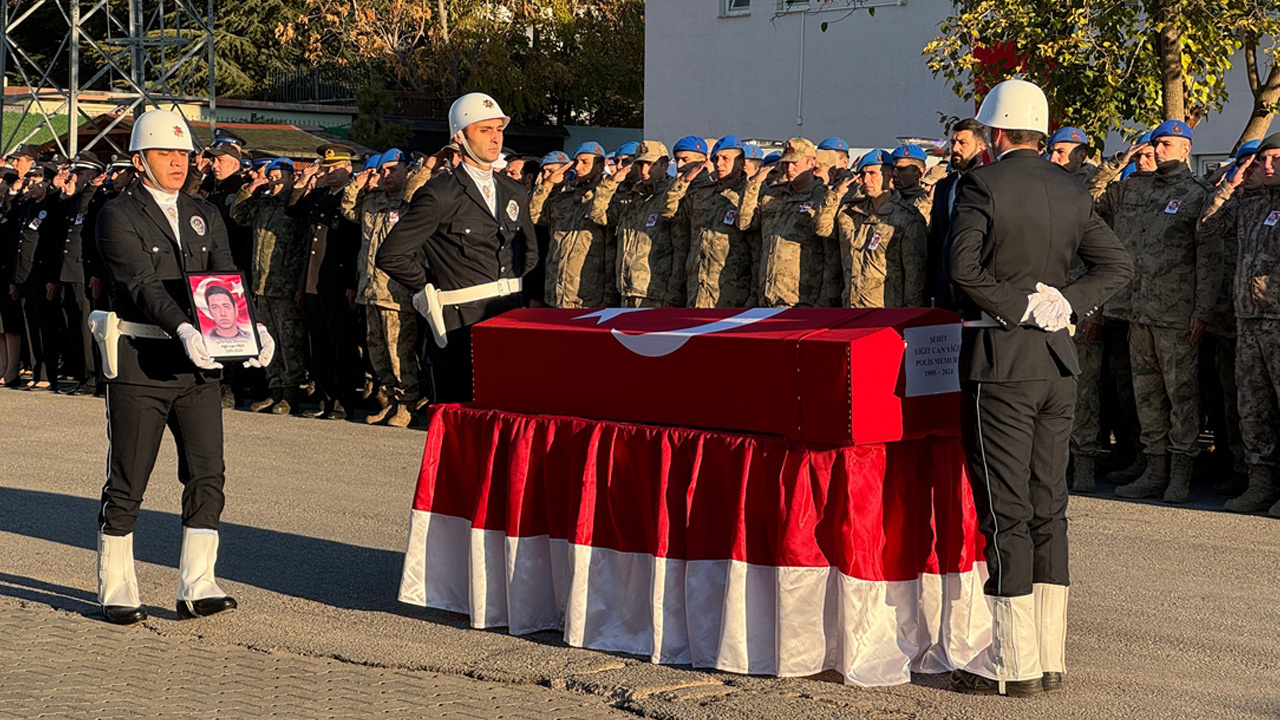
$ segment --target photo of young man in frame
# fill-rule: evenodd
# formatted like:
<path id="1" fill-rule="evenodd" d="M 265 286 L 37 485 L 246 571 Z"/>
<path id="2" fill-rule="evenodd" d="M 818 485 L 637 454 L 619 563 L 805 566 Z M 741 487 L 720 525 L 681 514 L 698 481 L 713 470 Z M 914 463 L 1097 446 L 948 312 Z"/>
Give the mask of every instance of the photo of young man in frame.
<path id="1" fill-rule="evenodd" d="M 191 296 L 192 306 L 196 311 L 198 326 L 203 336 L 210 356 L 215 359 L 232 359 L 256 357 L 261 352 L 261 344 L 257 334 L 252 308 L 245 295 L 245 283 L 241 273 L 225 273 L 188 275 L 188 286 Z"/>

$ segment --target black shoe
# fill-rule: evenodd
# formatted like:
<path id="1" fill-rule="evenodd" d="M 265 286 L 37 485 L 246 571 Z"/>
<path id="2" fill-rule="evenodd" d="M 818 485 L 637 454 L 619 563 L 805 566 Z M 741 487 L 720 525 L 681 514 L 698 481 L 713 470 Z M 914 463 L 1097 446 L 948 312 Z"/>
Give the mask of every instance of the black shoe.
<path id="1" fill-rule="evenodd" d="M 210 598 L 188 601 L 177 601 L 176 608 L 180 619 L 191 619 L 199 617 L 205 617 L 226 611 L 234 610 L 238 607 L 237 602 L 230 596 Z"/>
<path id="2" fill-rule="evenodd" d="M 66 394 L 77 396 L 91 396 L 96 394 L 97 390 L 97 384 L 93 381 L 87 381 L 80 384 Z"/>
<path id="3" fill-rule="evenodd" d="M 129 625 L 144 621 L 148 617 L 143 607 L 112 606 L 102 606 L 102 611 L 107 622 L 119 625 Z"/>
<path id="4" fill-rule="evenodd" d="M 1060 692 L 1063 688 L 1063 673 L 1059 672 L 1045 672 L 1041 679 L 1043 691 L 1046 693 Z"/>
<path id="5" fill-rule="evenodd" d="M 221 385 L 220 390 L 220 395 L 221 407 L 224 409 L 234 409 L 237 405 L 235 396 L 230 386 L 228 385 Z"/>
<path id="6" fill-rule="evenodd" d="M 1029 697 L 1044 692 L 1043 678 L 1020 681 L 1004 681 L 1004 693 L 1001 692 L 1001 683 L 966 671 L 957 669 L 952 672 L 950 678 L 950 688 L 954 691 L 967 694 L 980 695 L 1006 695 L 1010 697 Z"/>

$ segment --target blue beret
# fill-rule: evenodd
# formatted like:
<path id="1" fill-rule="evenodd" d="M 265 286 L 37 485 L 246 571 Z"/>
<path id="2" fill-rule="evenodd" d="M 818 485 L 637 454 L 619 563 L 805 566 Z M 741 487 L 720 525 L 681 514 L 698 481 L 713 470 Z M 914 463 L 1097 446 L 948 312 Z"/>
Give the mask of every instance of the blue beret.
<path id="1" fill-rule="evenodd" d="M 639 143 L 637 142 L 629 142 L 624 144 L 615 151 L 612 156 L 615 159 L 621 156 L 635 157 L 637 155 Z"/>
<path id="2" fill-rule="evenodd" d="M 752 160 L 764 160 L 765 155 L 762 149 L 758 145 L 752 144 L 746 144 L 743 146 L 745 158 Z"/>
<path id="3" fill-rule="evenodd" d="M 1062 142 L 1088 144 L 1089 140 L 1087 134 L 1081 129 L 1074 127 L 1063 127 L 1052 133 L 1046 145 L 1051 148 L 1056 144 Z"/>
<path id="4" fill-rule="evenodd" d="M 273 170 L 286 170 L 293 173 L 295 170 L 294 165 L 289 158 L 277 158 L 270 161 L 266 166 L 266 171 L 269 172 Z"/>
<path id="5" fill-rule="evenodd" d="M 1123 169 L 1121 174 L 1120 179 L 1126 179 L 1136 171 L 1136 164 L 1130 163 Z"/>
<path id="6" fill-rule="evenodd" d="M 927 162 L 927 156 L 924 150 L 918 146 L 912 145 L 900 145 L 891 152 L 891 160 L 905 159 L 916 160 L 923 162 Z"/>
<path id="7" fill-rule="evenodd" d="M 584 154 L 597 156 L 603 158 L 606 154 L 603 148 L 599 143 L 589 141 L 582 144 L 571 154 L 575 158 L 580 155 Z"/>
<path id="8" fill-rule="evenodd" d="M 867 153 L 860 158 L 855 169 L 859 172 L 869 166 L 878 164 L 883 165 L 890 165 L 893 161 L 893 156 L 884 150 L 876 149 Z"/>
<path id="9" fill-rule="evenodd" d="M 1146 144 L 1150 143 L 1152 136 L 1152 131 L 1147 131 L 1138 137 L 1135 144 L 1139 145 Z"/>
<path id="10" fill-rule="evenodd" d="M 1241 145 L 1235 157 L 1236 162 L 1241 161 L 1251 155 L 1256 154 L 1261 143 L 1261 139 L 1249 141 Z"/>
<path id="11" fill-rule="evenodd" d="M 817 150 L 826 150 L 848 152 L 849 147 L 846 141 L 838 137 L 830 137 L 821 141 L 817 146 Z"/>
<path id="12" fill-rule="evenodd" d="M 379 154 L 375 154 L 367 158 L 362 169 L 367 170 L 377 169 L 379 166 L 381 155 Z"/>
<path id="13" fill-rule="evenodd" d="M 765 156 L 763 160 L 763 165 L 771 165 L 777 163 L 781 158 L 783 154 L 779 151 L 772 151 Z"/>
<path id="14" fill-rule="evenodd" d="M 541 157 L 541 165 L 564 164 L 572 162 L 572 160 L 564 151 L 553 151 Z"/>
<path id="15" fill-rule="evenodd" d="M 730 134 L 720 139 L 713 148 L 711 154 L 713 155 L 723 150 L 741 150 L 745 153 L 745 149 L 744 144 L 740 138 L 736 135 Z"/>
<path id="16" fill-rule="evenodd" d="M 705 155 L 710 154 L 705 139 L 697 136 L 686 136 L 677 141 L 673 149 L 673 154 L 677 152 L 697 152 Z"/>
<path id="17" fill-rule="evenodd" d="M 1193 132 L 1189 125 L 1184 122 L 1177 120 L 1168 120 L 1158 126 L 1152 131 L 1151 136 L 1152 141 L 1166 136 L 1183 137 L 1189 140 L 1193 140 Z"/>
<path id="18" fill-rule="evenodd" d="M 251 166 L 255 169 L 263 167 L 268 165 L 274 161 L 270 158 L 261 158 L 252 161 L 252 165 Z"/>
<path id="19" fill-rule="evenodd" d="M 379 160 L 379 168 L 392 164 L 404 162 L 406 157 L 402 151 L 396 148 L 392 148 L 382 153 Z"/>

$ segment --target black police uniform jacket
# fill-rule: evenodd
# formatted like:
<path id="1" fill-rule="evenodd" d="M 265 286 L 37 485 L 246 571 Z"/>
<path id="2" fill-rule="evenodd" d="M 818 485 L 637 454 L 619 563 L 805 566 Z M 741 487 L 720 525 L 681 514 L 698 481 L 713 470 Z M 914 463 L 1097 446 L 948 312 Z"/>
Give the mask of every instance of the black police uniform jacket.
<path id="1" fill-rule="evenodd" d="M 392 229 L 379 248 L 374 263 L 390 277 L 416 293 L 430 283 L 442 291 L 461 289 L 507 278 L 521 278 L 537 264 L 538 250 L 524 186 L 500 173 L 495 172 L 496 214 L 491 214 L 481 192 L 464 168 L 459 167 L 455 172 L 434 178 L 418 190 L 406 212 Z M 448 331 L 468 326 L 524 304 L 522 294 L 444 307 L 444 317 Z"/>
<path id="2" fill-rule="evenodd" d="M 197 324 L 185 284 L 184 274 L 236 270 L 228 245 L 226 230 L 218 211 L 208 203 L 179 193 L 178 202 L 180 239 L 174 237 L 169 220 L 147 190 L 136 180 L 117 197 L 104 205 L 98 217 L 97 232 L 98 248 L 110 285 L 110 306 L 121 320 L 157 325 L 172 336 L 168 340 L 125 337 L 120 338 L 118 383 L 158 386 L 175 386 L 218 379 L 219 373 L 198 370 L 189 360 L 175 331 L 183 323 Z"/>
<path id="3" fill-rule="evenodd" d="M 1094 315 L 1102 304 L 1132 277 L 1132 259 L 1107 224 L 1096 214 L 1091 197 L 1075 177 L 1030 149 L 1009 151 L 1000 161 L 974 169 L 959 178 L 950 231 L 950 278 L 964 296 L 960 304 L 964 319 L 978 319 L 984 310 L 1001 328 L 965 328 L 961 353 L 961 376 L 964 380 L 999 382 L 1051 379 L 1081 373 L 1072 340 L 1066 330 L 1051 333 L 1018 325 L 1038 281 L 1059 289 L 1071 306 L 1077 323 Z M 1088 272 L 1068 283 L 1068 268 L 1078 254 Z"/>

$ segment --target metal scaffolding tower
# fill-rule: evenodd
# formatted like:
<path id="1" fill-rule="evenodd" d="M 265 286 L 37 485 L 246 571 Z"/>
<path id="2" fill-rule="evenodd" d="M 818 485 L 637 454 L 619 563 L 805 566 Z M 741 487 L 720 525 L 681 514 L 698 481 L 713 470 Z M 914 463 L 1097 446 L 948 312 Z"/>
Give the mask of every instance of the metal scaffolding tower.
<path id="1" fill-rule="evenodd" d="M 46 127 L 53 135 L 58 151 L 69 156 L 104 142 L 118 152 L 125 152 L 107 134 L 124 119 L 156 106 L 179 110 L 182 102 L 200 101 L 209 103 L 210 133 L 214 129 L 215 91 L 214 0 L 0 0 L 0 77 L 5 78 L 6 90 L 11 74 L 29 89 L 29 93 L 0 96 L 0 111 L 21 103 L 21 119 L 16 122 L 0 112 L 0 150 L 7 152 Z M 117 106 L 109 122 L 101 122 L 81 109 L 81 94 L 106 94 Z M 22 47 L 14 37 L 15 31 L 33 30 L 33 18 L 47 19 L 52 8 L 64 22 L 40 31 Z M 63 141 L 52 117 L 65 114 L 68 119 L 67 142 Z M 95 135 L 81 148 L 78 130 L 87 124 Z M 38 113 L 41 122 L 23 132 L 24 120 Z M 66 82 L 54 74 L 65 68 Z M 51 112 L 46 106 L 48 102 L 58 102 Z"/>

